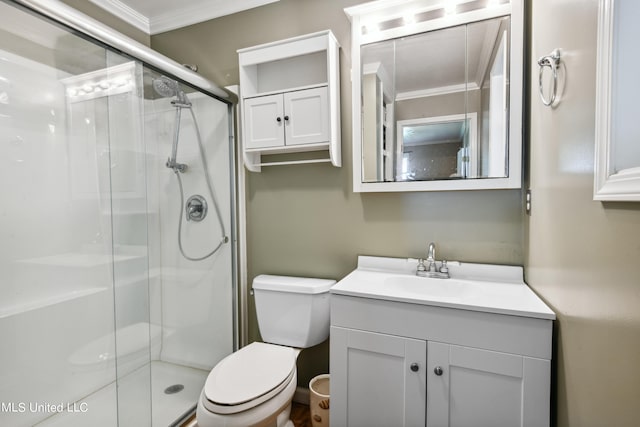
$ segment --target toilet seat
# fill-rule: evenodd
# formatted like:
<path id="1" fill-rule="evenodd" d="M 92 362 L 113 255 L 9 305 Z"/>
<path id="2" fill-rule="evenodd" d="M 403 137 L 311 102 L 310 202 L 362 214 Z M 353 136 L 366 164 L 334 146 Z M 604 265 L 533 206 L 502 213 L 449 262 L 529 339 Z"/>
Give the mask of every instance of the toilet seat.
<path id="1" fill-rule="evenodd" d="M 259 342 L 255 342 L 224 358 L 216 365 L 207 378 L 203 391 L 204 398 L 203 403 L 206 409 L 216 414 L 233 414 L 255 407 L 279 394 L 283 389 L 287 387 L 295 376 L 296 366 L 296 349 L 287 347 Z"/>

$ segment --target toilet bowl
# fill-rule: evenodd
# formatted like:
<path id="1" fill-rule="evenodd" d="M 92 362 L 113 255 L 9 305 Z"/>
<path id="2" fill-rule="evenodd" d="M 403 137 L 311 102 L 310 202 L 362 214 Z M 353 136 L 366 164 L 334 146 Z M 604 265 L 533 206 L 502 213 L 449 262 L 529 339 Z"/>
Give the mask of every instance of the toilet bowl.
<path id="1" fill-rule="evenodd" d="M 265 342 L 255 342 L 226 357 L 215 366 L 208 376 L 198 402 L 196 416 L 199 427 L 294 427 L 289 418 L 292 400 L 297 386 L 296 359 L 301 350 L 320 343 L 326 339 L 329 333 L 329 290 L 335 281 L 322 279 L 261 275 L 254 279 L 253 286 L 259 329 Z"/>

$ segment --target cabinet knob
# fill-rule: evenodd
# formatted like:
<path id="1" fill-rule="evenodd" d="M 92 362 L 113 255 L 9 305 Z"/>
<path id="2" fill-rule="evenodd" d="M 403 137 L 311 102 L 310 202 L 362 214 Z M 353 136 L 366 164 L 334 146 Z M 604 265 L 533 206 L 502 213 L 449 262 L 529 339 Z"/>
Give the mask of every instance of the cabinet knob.
<path id="1" fill-rule="evenodd" d="M 289 116 L 287 115 L 285 115 L 284 118 L 285 121 L 288 121 L 289 120 Z"/>
<path id="2" fill-rule="evenodd" d="M 434 371 L 435 375 L 440 376 L 443 374 L 443 369 L 439 366 L 438 366 L 434 368 Z"/>
<path id="3" fill-rule="evenodd" d="M 419 364 L 417 363 L 412 363 L 410 366 L 411 371 L 415 372 L 419 371 Z"/>
<path id="4" fill-rule="evenodd" d="M 276 118 L 277 122 L 281 122 L 282 120 L 282 118 L 280 117 L 278 117 Z"/>

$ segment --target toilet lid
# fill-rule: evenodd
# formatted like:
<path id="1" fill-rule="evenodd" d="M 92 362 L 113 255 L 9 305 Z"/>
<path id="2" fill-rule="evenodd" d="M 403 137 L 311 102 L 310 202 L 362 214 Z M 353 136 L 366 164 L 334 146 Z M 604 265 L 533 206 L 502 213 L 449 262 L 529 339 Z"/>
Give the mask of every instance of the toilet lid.
<path id="1" fill-rule="evenodd" d="M 248 402 L 266 394 L 288 380 L 295 369 L 296 355 L 293 348 L 263 343 L 255 342 L 226 357 L 215 366 L 207 378 L 204 388 L 204 394 L 209 401 L 218 405 L 233 406 Z"/>

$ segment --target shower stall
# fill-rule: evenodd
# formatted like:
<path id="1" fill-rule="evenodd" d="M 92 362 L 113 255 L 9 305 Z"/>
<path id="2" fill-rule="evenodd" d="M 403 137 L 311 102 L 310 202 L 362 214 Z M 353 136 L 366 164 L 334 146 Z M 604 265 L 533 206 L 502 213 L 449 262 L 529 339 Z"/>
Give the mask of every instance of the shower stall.
<path id="1" fill-rule="evenodd" d="M 176 423 L 193 409 L 210 368 L 238 347 L 235 215 L 235 156 L 232 129 L 232 106 L 223 92 L 193 72 L 127 39 L 55 1 L 0 1 L 0 336 L 0 426 L 168 426 Z"/>

